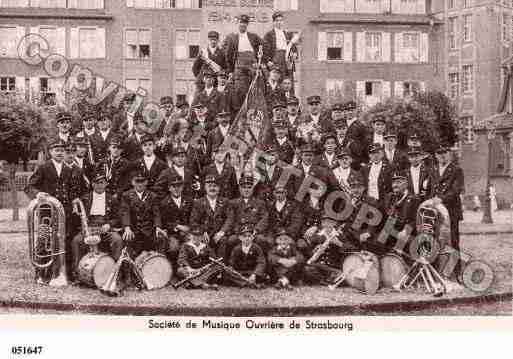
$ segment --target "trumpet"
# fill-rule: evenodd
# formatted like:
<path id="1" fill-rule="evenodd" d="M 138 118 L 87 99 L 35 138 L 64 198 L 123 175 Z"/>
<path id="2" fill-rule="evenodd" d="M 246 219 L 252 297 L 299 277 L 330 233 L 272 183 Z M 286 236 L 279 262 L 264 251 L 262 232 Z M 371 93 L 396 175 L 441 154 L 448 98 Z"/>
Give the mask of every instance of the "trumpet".
<path id="1" fill-rule="evenodd" d="M 326 235 L 324 242 L 317 246 L 312 255 L 308 260 L 306 264 L 310 265 L 314 263 L 324 254 L 331 244 L 335 244 L 341 247 L 343 246 L 342 242 L 338 238 L 341 234 L 345 226 L 345 223 L 337 228 L 333 228 L 331 232 Z"/>
<path id="2" fill-rule="evenodd" d="M 219 274 L 222 270 L 220 266 L 216 263 L 212 262 L 201 268 L 197 271 L 186 278 L 172 285 L 176 289 L 185 285 L 189 283 L 194 286 L 198 286 L 205 283 L 213 276 Z"/>
<path id="3" fill-rule="evenodd" d="M 82 229 L 84 236 L 84 243 L 90 245 L 93 250 L 97 252 L 97 246 L 101 240 L 100 236 L 97 234 L 92 234 L 89 227 L 87 215 L 85 208 L 81 199 L 77 198 L 71 202 L 75 208 L 75 210 L 78 214 L 80 216 Z"/>
<path id="4" fill-rule="evenodd" d="M 59 265 L 59 270 L 57 276 L 49 280 L 48 285 L 53 286 L 63 286 L 68 285 L 68 280 L 66 272 L 65 247 L 66 230 L 65 227 L 65 214 L 63 206 L 59 200 L 45 193 L 39 193 L 36 198 L 31 201 L 27 209 L 27 217 L 29 252 L 30 260 L 36 271 L 36 281 L 39 283 L 45 283 L 45 277 L 49 276 L 47 271 L 55 265 Z"/>

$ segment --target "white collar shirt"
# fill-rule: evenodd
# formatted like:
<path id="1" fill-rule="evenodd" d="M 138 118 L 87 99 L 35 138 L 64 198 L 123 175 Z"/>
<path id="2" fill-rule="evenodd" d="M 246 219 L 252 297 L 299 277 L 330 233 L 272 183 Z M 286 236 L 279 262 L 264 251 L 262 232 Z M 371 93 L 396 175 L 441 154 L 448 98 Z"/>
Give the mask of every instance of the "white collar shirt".
<path id="1" fill-rule="evenodd" d="M 378 181 L 382 166 L 382 162 L 381 161 L 377 163 L 372 163 L 369 172 L 368 193 L 369 197 L 375 198 L 375 199 L 379 200 L 379 194 Z"/>
<path id="2" fill-rule="evenodd" d="M 185 168 L 184 166 L 180 167 L 178 167 L 174 165 L 173 166 L 173 167 L 176 172 L 182 179 L 183 181 L 184 177 Z"/>
<path id="3" fill-rule="evenodd" d="M 181 195 L 180 197 L 176 197 L 172 196 L 173 201 L 179 209 L 181 207 L 182 199 Z"/>
<path id="4" fill-rule="evenodd" d="M 279 29 L 274 29 L 276 37 L 276 49 L 279 50 L 286 50 L 287 48 L 287 42 L 286 38 L 285 33 L 283 30 Z"/>
<path id="5" fill-rule="evenodd" d="M 279 212 L 281 212 L 285 206 L 286 204 L 286 200 L 282 200 L 284 201 L 276 201 L 275 206 L 276 210 Z"/>
<path id="6" fill-rule="evenodd" d="M 243 32 L 245 33 L 239 33 L 238 53 L 239 52 L 253 52 L 253 48 L 251 45 L 247 32 Z"/>
<path id="7" fill-rule="evenodd" d="M 420 192 L 420 185 L 419 181 L 420 177 L 420 163 L 419 165 L 410 167 L 410 172 L 413 186 L 414 194 L 419 194 Z"/>
<path id="8" fill-rule="evenodd" d="M 155 155 L 151 156 L 143 156 L 143 160 L 145 164 L 147 170 L 150 171 L 150 170 L 152 166 L 155 161 L 156 157 Z"/>
<path id="9" fill-rule="evenodd" d="M 52 162 L 56 170 L 58 177 L 60 177 L 61 176 L 63 163 L 61 161 L 60 163 L 54 160 L 52 160 Z"/>
<path id="10" fill-rule="evenodd" d="M 90 215 L 96 215 L 105 216 L 106 212 L 106 192 L 99 194 L 93 191 L 91 210 L 90 211 Z"/>
<path id="11" fill-rule="evenodd" d="M 217 202 L 217 198 L 211 199 L 211 198 L 207 196 L 207 198 L 206 196 L 209 205 L 212 211 L 215 212 Z"/>

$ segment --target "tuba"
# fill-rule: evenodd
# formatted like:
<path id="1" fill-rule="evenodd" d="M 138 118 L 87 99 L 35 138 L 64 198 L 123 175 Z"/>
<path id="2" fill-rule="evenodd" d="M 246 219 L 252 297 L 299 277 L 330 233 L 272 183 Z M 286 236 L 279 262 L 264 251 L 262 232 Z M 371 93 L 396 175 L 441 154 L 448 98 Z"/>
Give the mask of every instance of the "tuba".
<path id="1" fill-rule="evenodd" d="M 36 271 L 36 282 L 41 283 L 47 283 L 51 286 L 64 286 L 68 284 L 68 280 L 66 272 L 65 249 L 65 240 L 66 236 L 65 221 L 65 214 L 63 206 L 56 198 L 44 193 L 39 193 L 36 198 L 31 201 L 27 209 L 27 219 L 29 246 L 29 252 L 30 260 Z M 52 270 L 58 264 L 58 275 L 54 277 Z"/>

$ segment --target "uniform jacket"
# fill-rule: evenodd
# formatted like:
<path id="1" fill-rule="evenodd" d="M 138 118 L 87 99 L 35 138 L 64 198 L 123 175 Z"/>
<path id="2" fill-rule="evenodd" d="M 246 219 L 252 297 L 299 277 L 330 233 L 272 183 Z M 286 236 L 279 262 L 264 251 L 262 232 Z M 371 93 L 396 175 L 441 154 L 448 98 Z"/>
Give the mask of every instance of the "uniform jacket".
<path id="1" fill-rule="evenodd" d="M 453 162 L 449 164 L 442 175 L 442 176 L 439 175 L 439 171 L 437 167 L 435 167 L 434 172 L 435 180 L 434 195 L 439 197 L 446 208 L 448 209 L 451 220 L 463 220 L 463 214 L 460 196 L 464 191 L 464 177 L 463 170 Z"/>
<path id="2" fill-rule="evenodd" d="M 398 219 L 395 225 L 395 230 L 399 231 L 403 230 L 406 225 L 411 226 L 414 230 L 416 226 L 416 218 L 418 203 L 415 197 L 409 193 L 401 201 L 402 195 L 397 195 L 391 192 L 386 195 L 385 200 L 385 205 L 386 213 L 388 217 L 394 217 Z"/>
<path id="3" fill-rule="evenodd" d="M 113 161 L 111 157 L 108 157 L 98 166 L 106 172 L 108 183 L 107 190 L 112 194 L 117 194 L 119 200 L 122 194 L 122 193 L 130 189 L 130 177 L 132 169 L 134 164 L 125 159 L 121 157 L 114 161 Z"/>
<path id="4" fill-rule="evenodd" d="M 68 166 L 71 170 L 71 180 L 70 184 L 71 188 L 71 199 L 79 198 L 89 191 L 90 184 L 83 171 L 77 164 L 73 163 L 72 162 L 72 166 Z M 67 166 L 66 164 L 63 166 Z"/>
<path id="5" fill-rule="evenodd" d="M 310 166 L 309 173 L 305 174 L 305 170 L 302 164 L 300 164 L 296 167 L 300 172 L 300 176 L 294 176 L 296 175 L 291 176 L 291 180 L 293 183 L 294 192 L 297 193 L 301 187 L 301 186 L 307 175 L 311 176 L 318 180 L 322 181 L 327 187 L 327 191 L 329 192 L 337 188 L 338 186 L 337 182 L 332 173 L 329 169 L 313 164 Z"/>
<path id="6" fill-rule="evenodd" d="M 274 237 L 278 229 L 283 228 L 286 230 L 288 235 L 294 239 L 297 239 L 303 226 L 303 216 L 300 205 L 296 202 L 291 200 L 287 200 L 281 211 L 278 211 L 276 207 L 276 201 L 272 202 L 269 207 L 269 227 Z"/>
<path id="7" fill-rule="evenodd" d="M 187 242 L 180 247 L 177 263 L 179 268 L 188 267 L 193 269 L 197 269 L 201 268 L 210 263 L 209 257 L 215 258 L 214 251 L 210 247 L 206 245 L 202 247 L 198 254 L 192 246 Z"/>
<path id="8" fill-rule="evenodd" d="M 218 197 L 217 200 L 215 211 L 212 210 L 206 196 L 196 200 L 195 199 L 192 209 L 190 220 L 191 226 L 199 226 L 208 233 L 210 237 L 211 237 L 220 231 L 227 233 L 231 233 L 233 222 L 233 217 L 231 208 L 228 200 L 224 198 Z"/>
<path id="9" fill-rule="evenodd" d="M 111 228 L 116 228 L 120 226 L 119 208 L 119 202 L 116 197 L 111 194 L 107 192 L 106 195 L 106 201 L 105 214 L 104 218 L 106 223 L 110 224 Z M 93 193 L 92 191 L 80 197 L 89 218 L 90 214 L 93 198 Z"/>
<path id="10" fill-rule="evenodd" d="M 273 199 L 273 192 L 276 186 L 279 181 L 281 176 L 284 171 L 277 163 L 274 167 L 274 170 L 271 175 L 266 168 L 256 167 L 256 171 L 259 173 L 260 177 L 259 181 L 254 190 L 255 195 L 266 203 L 270 203 Z M 289 197 L 293 195 L 293 190 L 287 186 L 286 189 Z"/>
<path id="11" fill-rule="evenodd" d="M 159 208 L 159 203 L 156 195 L 152 192 L 147 190 L 143 194 L 142 201 L 138 196 L 135 190 L 132 189 L 123 193 L 121 203 L 120 210 L 121 222 L 123 227 L 129 226 L 136 235 L 137 237 L 137 231 L 147 237 L 152 237 L 156 227 L 162 227 L 162 223 Z"/>
<path id="12" fill-rule="evenodd" d="M 248 273 L 249 271 L 258 276 L 264 276 L 266 269 L 266 259 L 261 248 L 256 243 L 252 243 L 247 254 L 243 252 L 241 244 L 238 244 L 232 251 L 230 256 L 229 265 L 237 271 Z"/>
<path id="13" fill-rule="evenodd" d="M 156 157 L 150 169 L 147 169 L 143 158 L 136 160 L 133 166 L 133 170 L 139 170 L 145 173 L 148 179 L 147 187 L 152 190 L 154 187 L 157 180 L 162 172 L 168 168 L 167 164 L 161 160 L 157 157 Z"/>
<path id="14" fill-rule="evenodd" d="M 240 229 L 241 225 L 249 223 L 253 225 L 257 234 L 263 234 L 267 231 L 269 223 L 269 215 L 264 201 L 251 196 L 247 204 L 243 198 L 234 199 L 230 202 L 234 219 L 234 229 L 236 230 Z"/>
<path id="15" fill-rule="evenodd" d="M 324 151 L 319 155 L 318 155 L 314 161 L 315 161 L 316 165 L 332 170 L 336 167 L 338 166 L 337 156 L 334 152 L 333 155 L 331 166 L 329 163 L 328 158 L 325 152 Z"/>
<path id="16" fill-rule="evenodd" d="M 418 196 L 414 191 L 413 180 L 411 174 L 410 165 L 407 169 L 408 183 L 408 190 L 411 194 L 416 196 L 418 198 L 419 204 L 428 199 L 432 198 L 433 195 L 434 179 L 433 180 L 434 175 L 432 171 L 423 163 L 421 163 L 420 166 L 419 182 L 418 184 L 419 192 Z"/>
<path id="17" fill-rule="evenodd" d="M 203 179 L 209 174 L 213 174 L 217 176 L 219 181 L 220 191 L 219 196 L 229 199 L 233 199 L 237 197 L 239 193 L 237 179 L 234 168 L 229 163 L 225 163 L 221 172 L 219 174 L 215 164 L 213 163 L 205 168 L 204 172 Z"/>
<path id="18" fill-rule="evenodd" d="M 234 73 L 238 53 L 239 37 L 239 33 L 232 33 L 227 36 L 223 44 L 223 49 L 225 54 L 226 66 L 228 73 Z M 257 57 L 259 47 L 263 45 L 263 41 L 257 34 L 253 33 L 247 32 L 248 38 L 251 45 L 253 49 L 255 56 L 255 62 L 257 61 Z"/>
<path id="19" fill-rule="evenodd" d="M 181 204 L 179 208 L 169 193 L 160 203 L 160 212 L 162 221 L 163 229 L 167 230 L 168 234 L 172 236 L 175 232 L 176 225 L 182 225 L 189 226 L 190 215 L 192 210 L 193 203 L 193 199 L 187 196 L 182 195 L 181 200 Z"/>
<path id="20" fill-rule="evenodd" d="M 278 140 L 273 135 L 273 139 L 275 144 L 278 148 L 278 156 L 280 160 L 288 164 L 292 164 L 294 157 L 295 153 L 295 149 L 293 144 L 291 140 L 287 139 L 283 144 L 279 144 Z"/>
<path id="21" fill-rule="evenodd" d="M 108 149 L 111 138 L 117 134 L 111 129 L 110 129 L 107 135 L 105 141 L 103 138 L 100 131 L 96 131 L 90 138 L 92 149 L 94 159 L 95 163 L 101 162 L 105 158 L 109 155 Z"/>
<path id="22" fill-rule="evenodd" d="M 152 192 L 153 190 L 161 200 L 168 194 L 169 190 L 169 180 L 175 176 L 179 176 L 178 172 L 172 167 L 168 167 L 166 164 L 166 167 L 159 175 L 152 188 Z M 197 182 L 199 182 L 199 176 L 193 167 L 186 165 L 184 167 L 184 179 L 183 177 L 184 184 L 182 196 L 194 198 L 197 198 L 201 191 L 195 191 L 192 186 Z"/>
<path id="23" fill-rule="evenodd" d="M 276 51 L 276 34 L 274 28 L 265 34 L 263 40 L 263 53 L 264 51 L 263 61 L 266 65 L 270 61 L 272 61 Z M 294 33 L 284 31 L 287 44 L 292 38 Z"/>
<path id="24" fill-rule="evenodd" d="M 212 71 L 207 63 L 203 60 L 201 56 L 198 56 L 195 60 L 193 64 L 192 71 L 195 77 L 202 79 L 203 75 L 206 71 Z M 224 70 L 226 69 L 225 55 L 221 48 L 216 48 L 214 52 L 211 52 L 210 46 L 207 49 L 209 59 L 214 61 L 217 64 Z"/>
<path id="25" fill-rule="evenodd" d="M 357 120 L 353 122 L 349 125 L 346 133 L 346 137 L 348 142 L 351 140 L 360 145 L 363 148 L 360 150 L 356 159 L 360 163 L 366 163 L 369 161 L 368 150 L 369 145 L 368 140 L 370 131 L 361 121 L 357 119 Z"/>
<path id="26" fill-rule="evenodd" d="M 383 160 L 381 170 L 379 174 L 378 181 L 378 185 L 379 201 L 383 205 L 386 194 L 392 191 L 392 181 L 393 169 Z M 367 165 L 362 167 L 361 171 L 364 178 L 366 184 L 368 185 L 371 165 L 370 163 Z"/>
<path id="27" fill-rule="evenodd" d="M 305 262 L 305 258 L 304 257 L 294 244 L 291 244 L 288 249 L 289 250 L 284 251 L 275 246 L 269 251 L 268 256 L 268 263 L 272 266 L 276 266 L 281 265 L 277 262 L 281 259 L 290 259 L 294 258 L 299 265 Z"/>
<path id="28" fill-rule="evenodd" d="M 135 161 L 143 157 L 144 153 L 142 149 L 142 146 L 139 140 L 135 134 L 131 134 L 128 138 L 124 145 L 124 150 L 123 157 L 130 161 Z"/>
<path id="29" fill-rule="evenodd" d="M 208 109 L 207 118 L 211 122 L 211 126 L 208 130 L 210 131 L 216 124 L 215 120 L 217 116 L 217 113 L 223 110 L 224 101 L 224 95 L 219 92 L 216 88 L 213 88 L 209 96 L 205 90 L 201 91 L 197 96 L 197 98 L 201 98 L 205 103 Z"/>
<path id="30" fill-rule="evenodd" d="M 304 200 L 301 205 L 302 207 L 302 211 L 304 219 L 303 223 L 303 227 L 301 230 L 301 235 L 303 235 L 306 230 L 313 226 L 320 226 L 321 222 L 321 218 L 324 212 L 324 200 L 321 198 L 316 206 L 314 207 L 311 201 L 309 196 L 306 196 Z"/>
<path id="31" fill-rule="evenodd" d="M 224 142 L 225 138 L 222 133 L 219 127 L 220 126 L 217 126 L 207 133 L 206 144 L 207 149 L 206 150 L 208 158 L 212 158 L 212 152 L 214 148 L 220 145 Z M 228 137 L 228 132 L 227 135 Z"/>
<path id="32" fill-rule="evenodd" d="M 62 203 L 65 208 L 71 205 L 71 201 L 75 198 L 72 189 L 72 169 L 67 166 L 63 163 L 62 165 L 61 176 L 58 176 L 53 162 L 50 160 L 37 167 L 35 171 L 31 176 L 28 184 L 29 196 L 34 199 L 38 192 L 44 192 L 58 199 Z"/>
<path id="33" fill-rule="evenodd" d="M 407 155 L 405 152 L 400 150 L 396 148 L 394 152 L 394 155 L 392 161 L 389 161 L 387 157 L 386 158 L 386 154 L 385 150 L 384 153 L 383 161 L 386 161 L 388 164 L 392 166 L 394 170 L 397 170 L 402 171 L 408 168 L 409 164 L 409 160 Z"/>

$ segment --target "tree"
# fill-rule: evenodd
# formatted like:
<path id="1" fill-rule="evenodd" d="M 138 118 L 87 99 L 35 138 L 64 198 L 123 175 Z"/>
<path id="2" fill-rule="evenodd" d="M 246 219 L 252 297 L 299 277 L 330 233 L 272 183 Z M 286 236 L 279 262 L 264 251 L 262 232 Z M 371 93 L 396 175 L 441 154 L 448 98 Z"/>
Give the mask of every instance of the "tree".
<path id="1" fill-rule="evenodd" d="M 13 218 L 14 221 L 19 220 L 19 215 L 16 180 L 16 174 L 17 166 L 20 161 L 28 161 L 37 151 L 41 150 L 48 133 L 51 125 L 46 113 L 36 106 L 15 95 L 9 95 L 0 97 L 0 160 L 4 160 L 7 164 L 8 170 L 8 180 L 12 198 Z"/>

